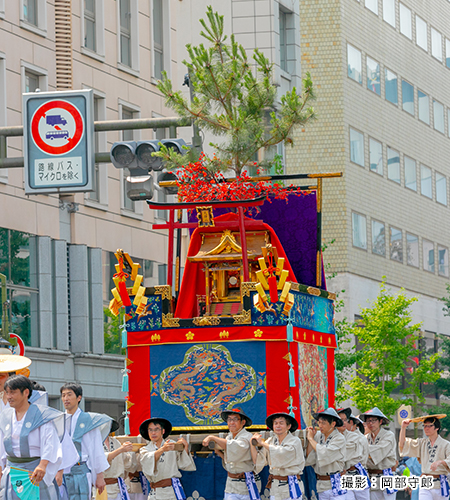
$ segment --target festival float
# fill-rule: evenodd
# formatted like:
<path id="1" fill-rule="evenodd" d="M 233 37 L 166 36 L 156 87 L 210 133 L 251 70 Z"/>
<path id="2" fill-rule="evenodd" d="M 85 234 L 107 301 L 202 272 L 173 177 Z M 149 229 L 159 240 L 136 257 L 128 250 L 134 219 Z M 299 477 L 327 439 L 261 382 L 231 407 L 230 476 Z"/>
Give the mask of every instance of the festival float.
<path id="1" fill-rule="evenodd" d="M 150 210 L 169 210 L 168 224 L 154 224 L 152 228 L 168 230 L 168 282 L 154 287 L 145 287 L 139 267 L 124 250 L 118 250 L 110 310 L 117 315 L 124 308 L 122 343 L 127 352 L 123 388 L 126 393 L 125 433 L 137 436 L 141 422 L 150 417 L 164 417 L 173 423 L 173 434 L 188 434 L 192 443 L 202 443 L 200 439 L 192 439 L 199 434 L 224 433 L 228 430 L 220 415 L 222 411 L 238 407 L 253 419 L 252 431 L 266 429 L 265 420 L 270 413 L 285 411 L 296 417 L 302 429 L 311 424 L 312 413 L 334 405 L 335 381 L 334 353 L 337 346 L 334 324 L 334 294 L 326 290 L 321 251 L 322 185 L 325 178 L 337 177 L 342 174 L 305 174 L 250 178 L 243 174 L 237 179 L 209 179 L 209 174 L 198 166 L 195 175 L 189 169 L 176 180 L 179 202 L 163 204 L 148 200 Z M 215 478 L 216 490 L 225 482 L 225 470 L 198 444 L 194 448 L 198 470 Z M 191 234 L 180 287 L 180 233 L 185 227 Z M 283 187 L 280 182 L 290 178 L 316 180 L 315 185 Z M 200 487 L 186 484 L 193 473 L 183 473 L 183 482 L 187 496 Z"/>

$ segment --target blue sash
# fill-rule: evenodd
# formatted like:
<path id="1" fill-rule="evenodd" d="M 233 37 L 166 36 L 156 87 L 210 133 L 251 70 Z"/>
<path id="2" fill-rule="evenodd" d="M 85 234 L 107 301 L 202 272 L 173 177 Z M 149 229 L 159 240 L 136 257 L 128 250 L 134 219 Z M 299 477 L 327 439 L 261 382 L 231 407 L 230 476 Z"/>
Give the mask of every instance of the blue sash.
<path id="1" fill-rule="evenodd" d="M 289 475 L 288 478 L 289 490 L 290 498 L 293 499 L 302 499 L 302 494 L 300 486 L 298 479 L 296 475 Z"/>
<path id="2" fill-rule="evenodd" d="M 252 472 L 245 472 L 245 481 L 249 492 L 250 500 L 261 500 L 260 497 L 259 493 L 255 480 L 254 473 Z"/>
<path id="3" fill-rule="evenodd" d="M 82 439 L 85 434 L 96 428 L 100 428 L 102 443 L 106 438 L 110 431 L 110 427 L 112 419 L 106 415 L 82 411 L 79 415 L 72 438 L 74 444 L 79 454 L 81 462 L 81 451 Z"/>
<path id="4" fill-rule="evenodd" d="M 150 491 L 150 487 L 149 482 L 146 477 L 142 471 L 139 471 L 139 480 L 141 484 L 142 491 L 144 495 L 149 495 Z"/>
<path id="5" fill-rule="evenodd" d="M 385 468 L 387 469 L 383 469 L 383 475 L 386 476 L 394 476 L 393 472 L 391 468 Z M 388 495 L 390 495 L 395 493 L 399 490 L 388 488 L 386 488 L 386 491 Z"/>
<path id="6" fill-rule="evenodd" d="M 332 492 L 334 496 L 346 495 L 347 491 L 346 489 L 342 489 L 341 484 L 341 477 L 339 472 L 337 472 L 333 474 L 330 474 L 330 479 Z"/>
<path id="7" fill-rule="evenodd" d="M 20 436 L 20 452 L 22 457 L 29 457 L 30 455 L 28 439 L 30 432 L 49 422 L 61 417 L 62 413 L 53 408 L 34 404 L 31 403 L 25 415 Z M 15 408 L 6 408 L 0 415 L 0 429 L 2 430 L 4 437 L 4 445 L 7 455 L 14 456 L 12 445 L 12 434 L 11 436 L 13 417 L 15 413 Z"/>
<path id="8" fill-rule="evenodd" d="M 173 478 L 171 479 L 172 483 L 172 486 L 177 500 L 186 500 L 186 496 L 180 481 L 179 478 Z"/>
<path id="9" fill-rule="evenodd" d="M 367 479 L 367 487 L 364 489 L 369 489 L 370 487 L 370 479 L 366 469 L 362 466 L 361 462 L 357 462 L 359 463 L 355 464 L 355 467 L 361 476 L 365 476 Z"/>
<path id="10" fill-rule="evenodd" d="M 440 485 L 441 495 L 444 497 L 448 497 L 450 492 L 449 484 L 448 480 L 447 475 L 441 474 L 440 477 Z"/>
<path id="11" fill-rule="evenodd" d="M 121 500 L 130 500 L 130 498 L 123 478 L 119 477 L 118 478 L 118 484 L 120 492 L 120 496 Z"/>

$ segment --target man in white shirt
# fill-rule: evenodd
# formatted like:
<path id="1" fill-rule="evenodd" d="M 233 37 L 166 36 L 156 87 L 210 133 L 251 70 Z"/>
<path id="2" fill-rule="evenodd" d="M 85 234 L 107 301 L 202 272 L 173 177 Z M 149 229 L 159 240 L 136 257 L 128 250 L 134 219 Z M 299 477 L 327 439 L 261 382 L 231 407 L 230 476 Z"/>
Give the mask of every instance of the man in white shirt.
<path id="1" fill-rule="evenodd" d="M 0 451 L 1 469 L 5 475 L 2 481 L 5 500 L 16 500 L 20 498 L 20 486 L 24 486 L 22 478 L 19 482 L 15 477 L 18 468 L 30 471 L 30 479 L 32 483 L 39 485 L 40 500 L 58 500 L 59 496 L 55 478 L 56 473 L 61 466 L 70 465 L 76 462 L 76 449 L 69 447 L 63 461 L 62 451 L 59 436 L 63 437 L 64 415 L 56 409 L 29 403 L 29 399 L 32 394 L 32 383 L 27 377 L 14 375 L 8 378 L 5 384 L 5 389 L 10 407 L 3 410 L 0 416 Z"/>
<path id="2" fill-rule="evenodd" d="M 222 462 L 223 466 L 227 472 L 227 480 L 225 489 L 224 500 L 248 500 L 259 497 L 260 483 L 259 476 L 255 476 L 253 472 L 260 472 L 257 465 L 254 464 L 251 453 L 251 444 L 252 434 L 244 428 L 252 425 L 251 419 L 238 408 L 223 411 L 220 416 L 227 424 L 230 431 L 226 438 L 222 438 L 212 435 L 206 437 L 203 441 L 203 446 L 208 446 L 212 440 L 225 451 L 217 453 L 222 456 Z"/>
<path id="3" fill-rule="evenodd" d="M 360 419 L 367 424 L 369 432 L 366 436 L 369 446 L 369 456 L 367 462 L 367 469 L 372 483 L 370 491 L 370 500 L 396 500 L 396 490 L 392 488 L 381 489 L 380 484 L 382 476 L 393 476 L 393 468 L 395 468 L 397 463 L 396 454 L 396 441 L 394 433 L 382 427 L 384 425 L 388 425 L 389 421 L 387 417 L 376 407 L 360 415 Z M 376 478 L 376 485 L 372 480 Z"/>
<path id="4" fill-rule="evenodd" d="M 336 429 L 344 424 L 341 419 L 333 408 L 329 408 L 325 410 L 314 414 L 313 417 L 318 423 L 319 431 L 312 427 L 307 427 L 307 438 L 308 442 L 306 464 L 313 466 L 316 473 L 317 483 L 317 489 L 319 500 L 330 500 L 334 497 L 340 496 L 342 500 L 346 499 L 346 490 L 342 490 L 340 483 L 340 478 L 344 469 L 345 461 L 346 441 L 344 436 Z"/>
<path id="5" fill-rule="evenodd" d="M 445 500 L 449 498 L 448 492 L 449 488 L 447 476 L 450 470 L 450 442 L 442 438 L 439 434 L 441 425 L 439 420 L 443 415 L 426 415 L 419 418 L 423 423 L 425 437 L 416 439 L 406 438 L 406 429 L 411 422 L 410 418 L 403 420 L 399 438 L 399 448 L 400 456 L 417 457 L 420 461 L 422 468 L 422 475 L 433 476 L 433 485 L 431 489 L 420 488 L 419 493 L 419 500 Z"/>
<path id="6" fill-rule="evenodd" d="M 103 448 L 103 441 L 109 433 L 112 419 L 105 415 L 84 412 L 78 407 L 82 397 L 82 387 L 75 383 L 67 383 L 61 387 L 60 391 L 62 400 L 66 411 L 66 431 L 63 443 L 63 452 L 66 439 L 72 440 L 79 455 L 79 461 L 73 466 L 59 471 L 56 478 L 59 485 L 64 485 L 60 488 L 62 499 L 67 500 L 90 500 L 92 486 L 93 484 L 101 494 L 105 488 L 104 471 L 108 469 L 110 465 L 105 456 Z"/>
<path id="7" fill-rule="evenodd" d="M 140 462 L 143 472 L 150 483 L 152 492 L 151 497 L 157 500 L 180 500 L 186 498 L 180 481 L 181 475 L 180 470 L 191 471 L 195 471 L 196 467 L 193 459 L 189 451 L 188 444 L 185 439 L 179 439 L 178 443 L 183 445 L 182 451 L 175 451 L 175 442 L 168 439 L 173 425 L 166 419 L 158 417 L 152 417 L 141 423 L 139 430 L 142 437 L 149 442 L 145 447 L 141 448 L 140 453 Z"/>

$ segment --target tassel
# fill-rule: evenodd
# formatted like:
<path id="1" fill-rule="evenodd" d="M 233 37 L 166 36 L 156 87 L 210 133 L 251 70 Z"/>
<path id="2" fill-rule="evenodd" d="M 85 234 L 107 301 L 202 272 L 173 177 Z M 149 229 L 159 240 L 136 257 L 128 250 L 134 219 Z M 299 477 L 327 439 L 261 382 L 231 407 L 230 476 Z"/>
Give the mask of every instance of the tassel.
<path id="1" fill-rule="evenodd" d="M 293 342 L 293 327 L 291 319 L 289 318 L 286 329 L 287 335 L 287 342 Z"/>
<path id="2" fill-rule="evenodd" d="M 289 370 L 289 381 L 290 387 L 296 387 L 295 375 L 294 370 L 292 366 L 292 364 Z"/>
<path id="3" fill-rule="evenodd" d="M 122 383 L 122 392 L 128 392 L 129 388 L 128 381 L 128 375 L 126 370 L 123 376 Z"/>
<path id="4" fill-rule="evenodd" d="M 126 349 L 127 347 L 127 331 L 125 327 L 123 327 L 122 332 L 122 349 Z"/>
<path id="5" fill-rule="evenodd" d="M 124 420 L 124 432 L 126 436 L 130 435 L 130 427 L 128 413 L 127 411 L 127 415 Z"/>
<path id="6" fill-rule="evenodd" d="M 290 405 L 289 410 L 290 408 L 289 415 L 295 418 L 295 414 L 293 410 L 293 407 L 291 406 Z"/>

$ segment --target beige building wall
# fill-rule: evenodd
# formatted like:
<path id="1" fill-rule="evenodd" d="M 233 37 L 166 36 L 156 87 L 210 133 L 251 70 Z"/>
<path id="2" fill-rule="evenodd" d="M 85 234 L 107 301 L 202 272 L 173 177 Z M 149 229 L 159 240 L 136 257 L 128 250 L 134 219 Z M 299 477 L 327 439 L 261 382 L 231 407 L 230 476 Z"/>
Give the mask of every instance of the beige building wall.
<path id="1" fill-rule="evenodd" d="M 118 1 L 108 0 L 94 2 L 99 8 L 96 21 L 104 24 L 97 37 L 104 39 L 97 53 L 83 47 L 84 33 L 83 0 L 72 0 L 73 89 L 92 88 L 101 102 L 101 120 L 116 120 L 121 118 L 120 109 L 126 108 L 134 112 L 133 117 L 173 116 L 173 112 L 165 108 L 164 101 L 156 87 L 153 60 L 151 1 L 131 1 L 131 15 L 136 17 L 137 32 L 132 34 L 136 39 L 136 61 L 130 69 L 119 62 L 118 21 Z M 123 174 L 111 164 L 100 164 L 101 194 L 99 201 L 92 201 L 88 193 L 62 197 L 67 201 L 74 201 L 79 204 L 79 211 L 70 215 L 70 242 L 113 251 L 120 248 L 128 250 L 131 255 L 163 263 L 166 259 L 166 234 L 152 230 L 154 215 L 143 202 L 137 202 L 135 211 L 124 208 Z M 4 18 L 0 20 L 0 44 L 6 77 L 6 125 L 21 125 L 22 93 L 25 89 L 24 75 L 25 69 L 38 76 L 41 90 L 56 91 L 55 37 L 54 28 L 54 1 L 45 1 L 46 31 L 38 32 L 21 18 L 22 10 L 19 2 L 5 2 Z M 23 189 L 23 168 L 0 172 L 0 198 L 2 206 L 2 226 L 30 233 L 65 239 L 66 234 L 61 234 L 59 195 L 25 196 Z M 165 68 L 171 74 L 177 74 L 176 42 L 176 10 L 178 2 L 170 1 L 164 10 L 163 32 L 169 43 L 164 46 Z M 100 133 L 101 151 L 109 151 L 113 142 L 123 138 L 120 132 Z M 8 157 L 22 156 L 22 138 L 10 138 L 8 142 Z M 150 129 L 134 132 L 133 139 L 155 139 L 155 132 Z"/>
<path id="2" fill-rule="evenodd" d="M 151 224 L 163 221 L 142 202 L 136 202 L 133 210 L 126 199 L 123 187 L 123 173 L 108 162 L 99 166 L 99 189 L 95 200 L 89 192 L 70 195 L 25 195 L 23 168 L 0 170 L 0 227 L 42 237 L 40 245 L 50 249 L 50 240 L 64 240 L 80 249 L 79 257 L 97 277 L 103 264 L 103 284 L 94 282 L 95 297 L 90 296 L 85 324 L 89 331 L 72 327 L 72 354 L 68 340 L 67 311 L 67 295 L 69 287 L 63 283 L 64 295 L 58 295 L 57 289 L 53 290 L 50 257 L 43 252 L 38 255 L 39 266 L 50 265 L 48 274 L 39 276 L 39 312 L 32 310 L 40 322 L 40 334 L 33 331 L 34 347 L 27 347 L 27 353 L 33 359 L 32 376 L 47 386 L 54 405 L 59 393 L 59 386 L 67 380 L 76 379 L 84 385 L 90 409 L 101 411 L 102 400 L 118 409 L 114 417 L 120 419 L 123 408 L 123 395 L 120 391 L 123 362 L 123 356 L 100 356 L 103 352 L 103 316 L 101 307 L 110 301 L 110 253 L 122 247 L 134 258 L 153 262 L 153 275 L 145 285 L 152 286 L 158 283 L 160 267 L 167 262 L 167 231 L 154 231 Z M 133 118 L 169 117 L 175 114 L 164 106 L 164 101 L 156 87 L 156 46 L 153 19 L 156 0 L 130 0 L 130 21 L 131 59 L 128 65 L 120 61 L 120 29 L 119 0 L 94 0 L 96 44 L 95 51 L 85 47 L 85 6 L 91 2 L 72 0 L 70 18 L 72 34 L 73 90 L 92 88 L 98 104 L 98 120 L 117 120 L 123 118 L 124 109 L 131 112 Z M 28 21 L 24 0 L 0 1 L 0 126 L 22 125 L 22 93 L 26 91 L 26 76 L 33 78 L 42 91 L 56 91 L 55 6 L 58 0 L 37 0 L 37 21 Z M 163 67 L 171 75 L 177 75 L 177 19 L 179 0 L 163 0 L 161 30 Z M 103 132 L 97 136 L 97 151 L 109 151 L 113 142 L 124 138 L 121 132 Z M 8 157 L 23 157 L 23 137 L 8 138 Z M 71 308 L 79 313 L 82 299 L 87 301 L 83 282 L 80 289 L 71 289 Z M 126 139 L 156 139 L 156 131 L 149 129 L 135 132 Z M 63 272 L 67 266 L 65 249 L 53 265 Z M 65 323 L 51 317 L 62 307 Z M 89 312 L 93 306 L 100 310 L 94 322 Z M 80 355 L 74 347 L 75 342 L 87 346 Z M 44 323 L 52 330 L 45 336 Z M 76 203 L 76 211 L 70 211 L 71 203 Z M 47 323 L 43 322 L 43 306 Z M 79 269 L 81 275 L 87 269 Z"/>
<path id="3" fill-rule="evenodd" d="M 342 179 L 324 179 L 323 242 L 336 241 L 326 249 L 324 260 L 338 276 L 328 282 L 328 288 L 339 292 L 346 304 L 340 315 L 352 320 L 375 299 L 383 276 L 394 292 L 404 287 L 409 295 L 420 298 L 412 307 L 414 322 L 422 322 L 428 344 L 439 333 L 450 334 L 450 318 L 443 316 L 441 298 L 446 294 L 446 285 L 449 281 L 448 259 L 443 267 L 438 262 L 438 246 L 448 250 L 450 243 L 449 152 L 450 69 L 446 65 L 446 57 L 450 58 L 450 4 L 445 0 L 424 3 L 414 0 L 406 3 L 411 12 L 411 38 L 400 32 L 400 0 L 300 0 L 301 62 L 303 75 L 309 71 L 315 84 L 317 120 L 295 133 L 294 146 L 286 150 L 288 172 L 343 172 Z M 361 84 L 348 76 L 348 44 L 361 52 Z M 385 224 L 385 255 L 378 255 L 372 247 L 372 220 Z M 368 88 L 367 56 L 380 64 L 380 96 Z M 366 222 L 366 248 L 362 249 L 354 242 L 352 214 L 362 215 Z M 370 167 L 370 138 L 382 144 L 383 174 L 375 173 Z M 364 153 L 362 165 L 352 161 L 350 129 L 363 134 Z M 402 109 L 402 78 L 414 86 L 414 116 Z M 400 182 L 391 181 L 388 174 L 388 148 L 398 151 L 400 159 Z M 396 74 L 398 82 L 398 105 L 386 100 L 386 69 Z M 392 259 L 391 254 L 396 248 L 390 244 L 390 228 L 402 230 L 403 263 Z M 405 156 L 416 161 L 417 177 L 416 192 L 405 186 Z M 418 89 L 430 97 L 430 117 L 428 125 L 419 119 Z M 432 198 L 421 194 L 421 164 L 432 169 Z M 418 266 L 408 264 L 407 233 L 418 237 Z M 418 46 L 416 36 L 416 14 L 427 24 L 427 51 Z M 444 106 L 444 133 L 434 129 L 433 98 Z M 427 257 L 423 250 L 424 239 L 434 243 L 435 271 L 427 271 Z M 446 205 L 437 201 L 436 174 L 444 175 L 446 186 Z M 432 55 L 432 35 L 436 43 L 436 32 L 441 35 L 440 45 L 442 56 L 440 60 Z M 395 21 L 389 16 L 389 6 L 394 7 Z M 440 55 L 434 42 L 433 54 Z M 378 9 L 377 15 L 370 9 Z"/>

